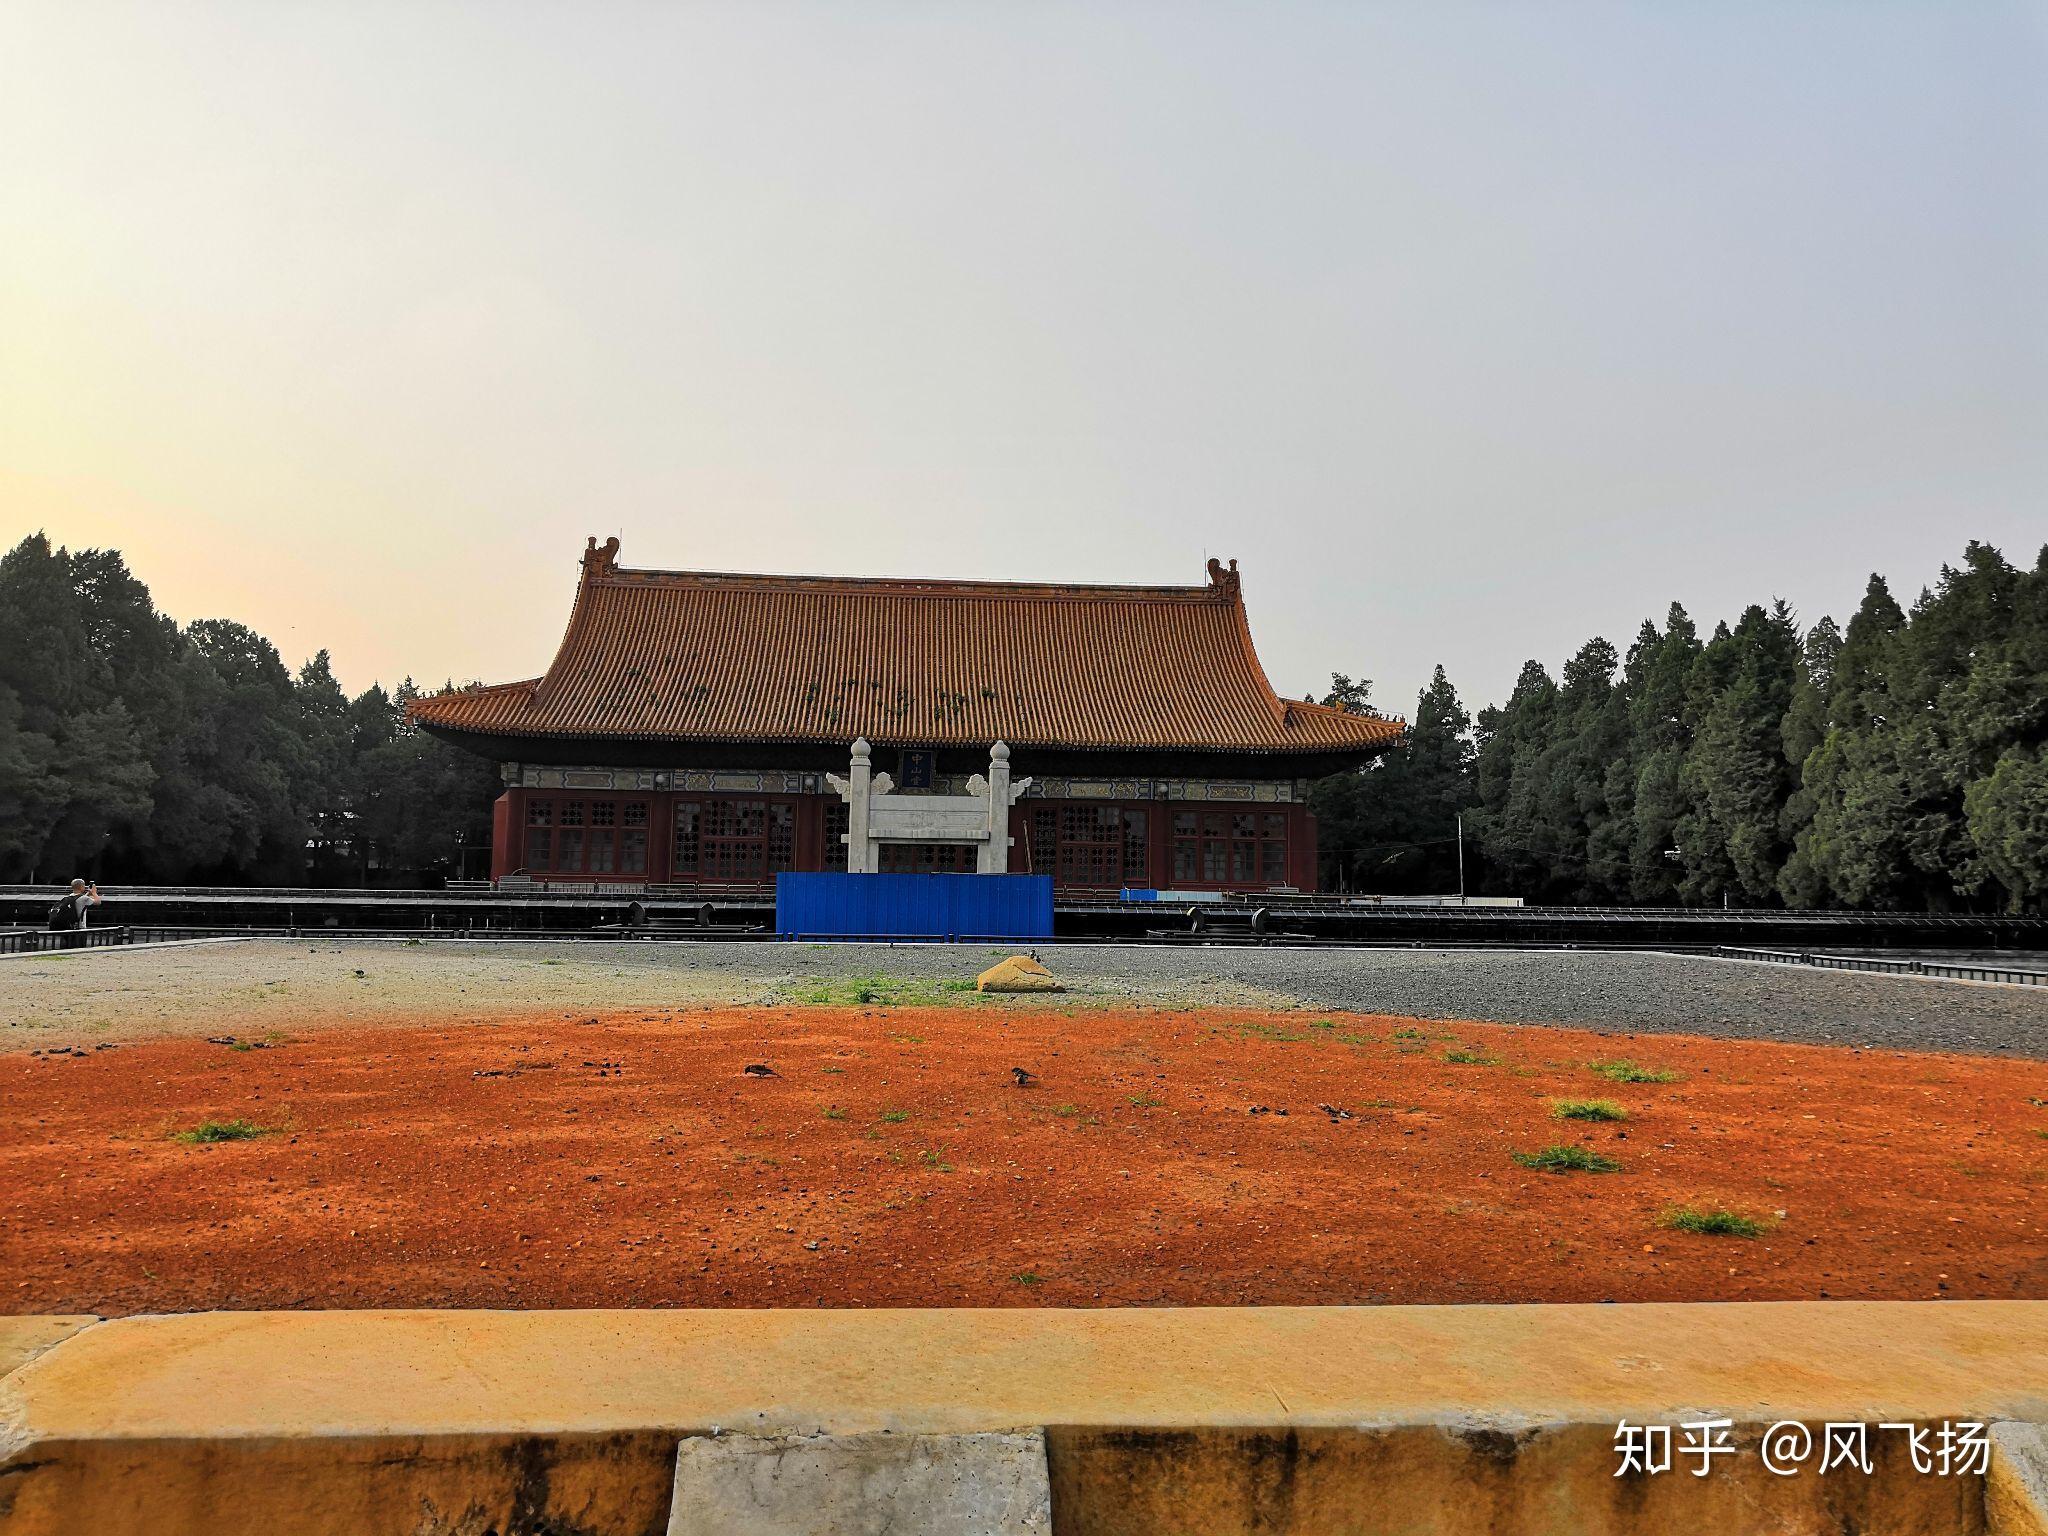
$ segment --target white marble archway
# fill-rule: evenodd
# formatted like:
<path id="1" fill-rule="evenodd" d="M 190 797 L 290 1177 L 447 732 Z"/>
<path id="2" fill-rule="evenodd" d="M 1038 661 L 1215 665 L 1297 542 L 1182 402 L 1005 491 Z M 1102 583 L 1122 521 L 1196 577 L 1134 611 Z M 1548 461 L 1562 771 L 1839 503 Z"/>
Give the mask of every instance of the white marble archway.
<path id="1" fill-rule="evenodd" d="M 864 738 L 852 743 L 849 775 L 827 774 L 828 783 L 848 805 L 847 872 L 874 872 L 880 868 L 880 846 L 887 842 L 969 844 L 977 846 L 977 873 L 1007 874 L 1011 841 L 1008 830 L 1010 809 L 1033 781 L 1029 778 L 1012 781 L 1007 744 L 999 741 L 991 748 L 988 774 L 971 777 L 964 795 L 898 795 L 889 773 L 873 773 L 871 744 Z"/>

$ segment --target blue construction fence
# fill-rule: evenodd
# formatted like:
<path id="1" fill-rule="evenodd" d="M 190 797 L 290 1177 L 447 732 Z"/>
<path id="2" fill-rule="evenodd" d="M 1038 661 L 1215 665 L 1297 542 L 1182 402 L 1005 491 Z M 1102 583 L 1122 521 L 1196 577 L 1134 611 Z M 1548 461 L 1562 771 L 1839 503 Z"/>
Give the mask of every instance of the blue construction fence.
<path id="1" fill-rule="evenodd" d="M 1001 939 L 1005 940 L 1050 939 L 1053 933 L 1053 883 L 1051 875 L 827 873 L 805 872 L 776 875 L 776 930 L 784 938 L 893 938 L 963 940 Z"/>

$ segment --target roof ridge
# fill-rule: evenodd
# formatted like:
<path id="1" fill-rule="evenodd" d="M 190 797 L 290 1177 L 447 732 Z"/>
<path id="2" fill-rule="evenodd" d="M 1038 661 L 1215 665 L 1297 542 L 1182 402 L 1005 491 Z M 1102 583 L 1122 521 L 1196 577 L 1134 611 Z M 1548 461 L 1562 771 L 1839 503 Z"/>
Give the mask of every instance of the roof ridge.
<path id="1" fill-rule="evenodd" d="M 1218 601 L 1223 597 L 1214 586 L 1123 583 L 1035 582 L 966 578 L 896 576 L 857 576 L 618 567 L 612 566 L 586 578 L 592 585 L 745 588 L 769 590 L 801 590 L 919 596 L 971 595 L 976 597 L 1115 598 L 1185 601 Z"/>
<path id="2" fill-rule="evenodd" d="M 1328 716 L 1334 716 L 1356 720 L 1373 720 L 1386 722 L 1406 728 L 1406 716 L 1392 715 L 1373 709 L 1364 714 L 1309 699 L 1293 700 L 1285 700 L 1290 710 L 1305 710 Z"/>

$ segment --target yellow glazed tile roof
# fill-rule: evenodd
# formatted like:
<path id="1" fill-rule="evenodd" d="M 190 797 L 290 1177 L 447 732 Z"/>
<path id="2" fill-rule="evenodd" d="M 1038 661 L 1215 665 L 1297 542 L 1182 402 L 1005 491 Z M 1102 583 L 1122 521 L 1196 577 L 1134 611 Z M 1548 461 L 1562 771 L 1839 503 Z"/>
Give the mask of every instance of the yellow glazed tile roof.
<path id="1" fill-rule="evenodd" d="M 1235 569 L 1210 562 L 1210 582 L 1187 588 L 802 577 L 624 569 L 616 564 L 617 541 L 591 541 L 568 629 L 554 661 L 542 678 L 427 697 L 413 704 L 413 717 L 430 729 L 461 735 L 697 742 L 903 743 L 1091 749 L 1370 754 L 1399 739 L 1401 723 L 1279 698 L 1269 684 L 1252 644 Z"/>

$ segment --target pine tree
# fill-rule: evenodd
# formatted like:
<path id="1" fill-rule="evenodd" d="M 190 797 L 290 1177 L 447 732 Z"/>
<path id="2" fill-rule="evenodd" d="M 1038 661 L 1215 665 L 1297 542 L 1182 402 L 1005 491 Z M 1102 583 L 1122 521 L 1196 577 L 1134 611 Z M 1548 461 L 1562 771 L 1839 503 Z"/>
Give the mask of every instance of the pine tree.
<path id="1" fill-rule="evenodd" d="M 1688 808 L 1681 774 L 1692 739 L 1693 720 L 1688 700 L 1688 685 L 1702 650 L 1694 623 L 1680 603 L 1671 603 L 1661 635 L 1646 621 L 1629 658 L 1627 775 L 1630 811 L 1628 852 L 1629 892 L 1636 901 L 1668 903 L 1678 898 L 1682 869 L 1676 852 L 1679 823 Z"/>
<path id="2" fill-rule="evenodd" d="M 1558 710 L 1558 687 L 1539 661 L 1526 661 L 1506 705 L 1480 712 L 1474 774 L 1478 806 L 1468 825 L 1474 831 L 1491 868 L 1508 888 L 1544 896 L 1554 895 L 1571 878 L 1561 867 L 1571 850 L 1560 847 L 1557 832 L 1547 821 L 1542 768 Z"/>
<path id="3" fill-rule="evenodd" d="M 1551 850 L 1553 886 L 1577 903 L 1611 898 L 1607 871 L 1594 863 L 1594 848 L 1608 842 L 1607 768 L 1627 747 L 1626 701 L 1615 696 L 1614 675 L 1620 659 L 1610 642 L 1597 637 L 1584 644 L 1564 668 L 1549 729 L 1549 739 L 1535 761 L 1534 807 L 1540 844 Z"/>
<path id="4" fill-rule="evenodd" d="M 294 808 L 309 830 L 319 863 L 338 874 L 351 863 L 354 775 L 354 723 L 350 702 L 333 676 L 329 654 L 324 648 L 302 666 L 291 690 L 296 730 L 302 745 L 300 773 L 293 787 Z"/>
<path id="5" fill-rule="evenodd" d="M 1393 870 L 1394 880 L 1382 888 L 1404 892 L 1447 893 L 1458 888 L 1458 816 L 1471 802 L 1473 749 L 1470 718 L 1440 663 L 1436 666 L 1430 683 L 1419 693 L 1411 725 L 1400 747 L 1386 757 L 1381 772 L 1370 776 L 1371 787 L 1386 799 L 1390 840 L 1397 845 L 1395 863 L 1380 867 Z"/>
<path id="6" fill-rule="evenodd" d="M 2013 746 L 2001 755 L 1990 775 L 1971 783 L 1966 793 L 1967 830 L 1979 859 L 2005 890 L 2009 910 L 2020 911 L 2048 900 L 2048 750 Z"/>
<path id="7" fill-rule="evenodd" d="M 1771 611 L 1752 605 L 1732 632 L 1718 632 L 1703 661 L 1714 660 L 1695 675 L 1700 720 L 1680 777 L 1692 804 L 1679 830 L 1688 882 L 1695 896 L 1711 897 L 1715 887 L 1753 902 L 1774 896 L 1785 851 L 1780 834 L 1780 816 L 1793 779 L 1783 752 L 1782 724 L 1797 684 L 1801 657 L 1799 638 L 1789 610 L 1781 601 Z"/>
<path id="8" fill-rule="evenodd" d="M 1885 686 L 1891 655 L 1907 620 L 1882 576 L 1872 573 L 1862 601 L 1833 657 L 1826 697 L 1824 734 L 1799 765 L 1801 823 L 1781 881 L 1782 895 L 1802 905 L 1896 906 L 1906 894 L 1905 862 L 1896 834 L 1906 795 L 1887 730 L 1891 706 Z"/>
<path id="9" fill-rule="evenodd" d="M 1330 776 L 1311 786 L 1309 806 L 1317 819 L 1319 859 L 1327 888 L 1385 893 L 1442 893 L 1457 888 L 1457 816 L 1469 803 L 1471 792 L 1471 720 L 1440 664 L 1418 698 L 1414 715 L 1401 741 L 1367 767 Z M 1337 673 L 1324 702 L 1357 713 L 1372 713 L 1368 686 Z"/>

